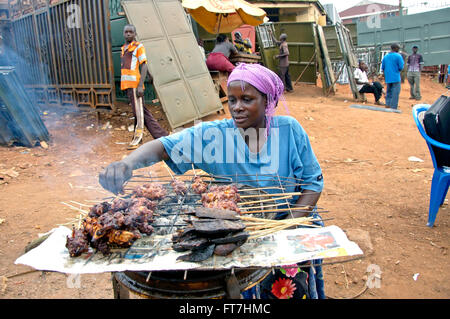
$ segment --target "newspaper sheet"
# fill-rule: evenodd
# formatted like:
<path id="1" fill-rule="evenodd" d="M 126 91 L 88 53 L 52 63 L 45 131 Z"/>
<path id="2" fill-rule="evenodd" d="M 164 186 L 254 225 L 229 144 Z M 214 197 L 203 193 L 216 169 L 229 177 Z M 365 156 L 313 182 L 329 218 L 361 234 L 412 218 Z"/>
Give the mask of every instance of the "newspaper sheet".
<path id="1" fill-rule="evenodd" d="M 338 226 L 330 226 L 322 228 L 301 228 L 281 231 L 265 237 L 249 240 L 227 257 L 214 256 L 200 263 L 183 262 L 175 260 L 180 256 L 187 253 L 175 252 L 172 248 L 171 235 L 163 236 L 150 236 L 139 239 L 128 249 L 113 249 L 111 254 L 107 256 L 93 250 L 78 257 L 70 257 L 67 248 L 65 247 L 66 237 L 71 235 L 71 229 L 62 226 L 52 230 L 51 235 L 40 245 L 17 259 L 15 264 L 27 265 L 38 270 L 53 271 L 64 273 L 79 274 L 127 271 L 192 270 L 219 270 L 243 267 L 271 267 L 287 265 L 309 260 L 358 255 L 363 255 L 362 251 L 357 244 L 348 240 L 344 232 Z"/>

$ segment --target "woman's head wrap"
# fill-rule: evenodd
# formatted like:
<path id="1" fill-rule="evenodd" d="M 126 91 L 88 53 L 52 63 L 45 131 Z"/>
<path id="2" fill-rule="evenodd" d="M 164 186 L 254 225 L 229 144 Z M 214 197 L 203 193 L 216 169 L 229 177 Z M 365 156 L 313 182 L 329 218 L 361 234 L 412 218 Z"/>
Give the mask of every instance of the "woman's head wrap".
<path id="1" fill-rule="evenodd" d="M 243 91 L 244 89 L 244 82 L 248 83 L 267 96 L 267 102 L 265 114 L 266 114 L 266 125 L 267 133 L 269 132 L 271 120 L 275 112 L 279 99 L 283 97 L 284 89 L 284 85 L 283 83 L 277 74 L 265 67 L 258 64 L 248 64 L 242 63 L 235 67 L 235 68 L 229 76 L 227 84 L 229 84 L 234 81 L 241 81 Z"/>

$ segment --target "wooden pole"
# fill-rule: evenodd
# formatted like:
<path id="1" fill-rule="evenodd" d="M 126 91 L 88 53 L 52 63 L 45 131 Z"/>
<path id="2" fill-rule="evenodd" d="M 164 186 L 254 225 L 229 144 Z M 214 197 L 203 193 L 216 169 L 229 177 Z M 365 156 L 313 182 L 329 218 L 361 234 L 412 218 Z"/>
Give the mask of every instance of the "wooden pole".
<path id="1" fill-rule="evenodd" d="M 334 82 L 332 84 L 328 90 L 326 96 L 328 96 L 330 94 L 331 90 L 338 80 L 346 64 L 344 63 L 346 62 L 344 62 L 341 67 L 340 70 L 335 78 Z"/>

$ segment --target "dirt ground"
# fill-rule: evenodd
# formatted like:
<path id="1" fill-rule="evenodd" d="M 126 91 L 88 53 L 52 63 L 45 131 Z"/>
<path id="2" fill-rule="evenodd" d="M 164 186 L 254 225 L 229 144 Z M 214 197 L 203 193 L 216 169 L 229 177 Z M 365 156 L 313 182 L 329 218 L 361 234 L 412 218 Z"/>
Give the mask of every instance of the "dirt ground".
<path id="1" fill-rule="evenodd" d="M 287 109 L 279 107 L 278 114 L 288 114 L 297 118 L 309 135 L 314 150 L 323 170 L 325 187 L 318 206 L 327 210 L 328 225 L 334 224 L 346 231 L 350 239 L 358 243 L 365 253 L 364 258 L 344 263 L 324 266 L 326 293 L 330 298 L 353 298 L 363 292 L 358 298 L 450 298 L 449 250 L 450 242 L 450 221 L 448 199 L 440 210 L 434 228 L 426 226 L 433 168 L 429 152 L 413 121 L 408 83 L 403 83 L 399 106 L 401 114 L 350 108 L 350 104 L 355 104 L 348 86 L 339 86 L 336 95 L 324 98 L 321 87 L 303 84 L 295 86 L 295 92 L 287 95 Z M 82 275 L 79 288 L 70 288 L 70 279 L 66 274 L 34 272 L 28 267 L 14 264 L 28 243 L 60 224 L 64 224 L 76 217 L 77 212 L 61 203 L 72 201 L 84 203 L 107 196 L 99 189 L 98 174 L 109 162 L 119 160 L 129 152 L 125 149 L 133 134 L 126 129 L 132 122 L 130 108 L 125 104 L 119 104 L 116 114 L 103 115 L 98 123 L 95 114 L 43 107 L 43 117 L 52 137 L 48 148 L 0 147 L 0 298 L 113 298 L 110 274 Z M 423 103 L 430 104 L 447 91 L 443 86 L 427 78 L 422 78 Z M 363 290 L 371 269 L 379 269 L 381 279 L 379 288 Z M 160 163 L 151 169 L 156 174 L 168 174 Z M 228 111 L 224 114 L 209 116 L 205 120 L 228 117 Z M 407 159 L 413 155 L 424 162 L 412 162 Z M 373 101 L 373 95 L 368 95 L 369 104 Z M 152 138 L 147 134 L 146 141 Z"/>

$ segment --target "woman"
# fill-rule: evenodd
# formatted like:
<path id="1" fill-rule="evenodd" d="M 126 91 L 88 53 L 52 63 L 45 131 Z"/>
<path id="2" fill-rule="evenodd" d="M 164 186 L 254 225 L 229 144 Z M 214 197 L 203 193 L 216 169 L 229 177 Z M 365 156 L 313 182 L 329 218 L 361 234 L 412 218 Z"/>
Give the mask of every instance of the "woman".
<path id="1" fill-rule="evenodd" d="M 257 64 L 239 64 L 230 75 L 228 81 L 228 96 L 229 110 L 232 118 L 210 122 L 205 122 L 177 133 L 148 142 L 119 162 L 112 163 L 100 175 L 100 183 L 104 188 L 117 194 L 122 191 L 123 183 L 131 178 L 133 170 L 151 165 L 164 159 L 175 173 L 181 174 L 195 167 L 213 175 L 224 175 L 233 176 L 233 181 L 238 182 L 243 175 L 247 183 L 256 187 L 279 186 L 273 179 L 261 180 L 261 176 L 267 175 L 288 177 L 302 179 L 302 189 L 297 189 L 289 184 L 284 185 L 286 192 L 301 191 L 302 195 L 294 199 L 292 203 L 314 207 L 319 199 L 323 186 L 322 172 L 312 149 L 305 131 L 294 118 L 287 116 L 274 116 L 275 110 L 284 90 L 284 85 L 278 76 L 268 69 Z M 309 276 L 310 284 L 306 281 L 308 277 L 304 271 L 297 271 L 292 278 L 283 281 L 291 280 L 290 288 L 300 299 L 304 296 L 316 297 L 316 291 L 312 281 L 314 276 Z M 274 284 L 263 281 L 261 296 L 258 291 L 247 292 L 247 297 L 277 297 L 277 291 L 270 292 L 274 285 L 284 291 L 277 278 L 283 275 L 278 269 L 274 275 L 269 276 L 269 280 L 274 280 Z M 305 216 L 307 213 L 297 211 L 290 213 L 279 214 L 276 218 L 292 218 Z M 263 291 L 268 284 L 269 291 Z M 311 267 L 305 269 L 310 272 Z M 311 293 L 308 289 L 315 289 Z"/>
<path id="2" fill-rule="evenodd" d="M 207 56 L 206 64 L 209 70 L 215 71 L 232 72 L 235 67 L 229 60 L 230 54 L 237 54 L 238 52 L 235 46 L 231 43 L 226 35 L 219 34 L 216 39 L 216 44 L 212 52 Z"/>

